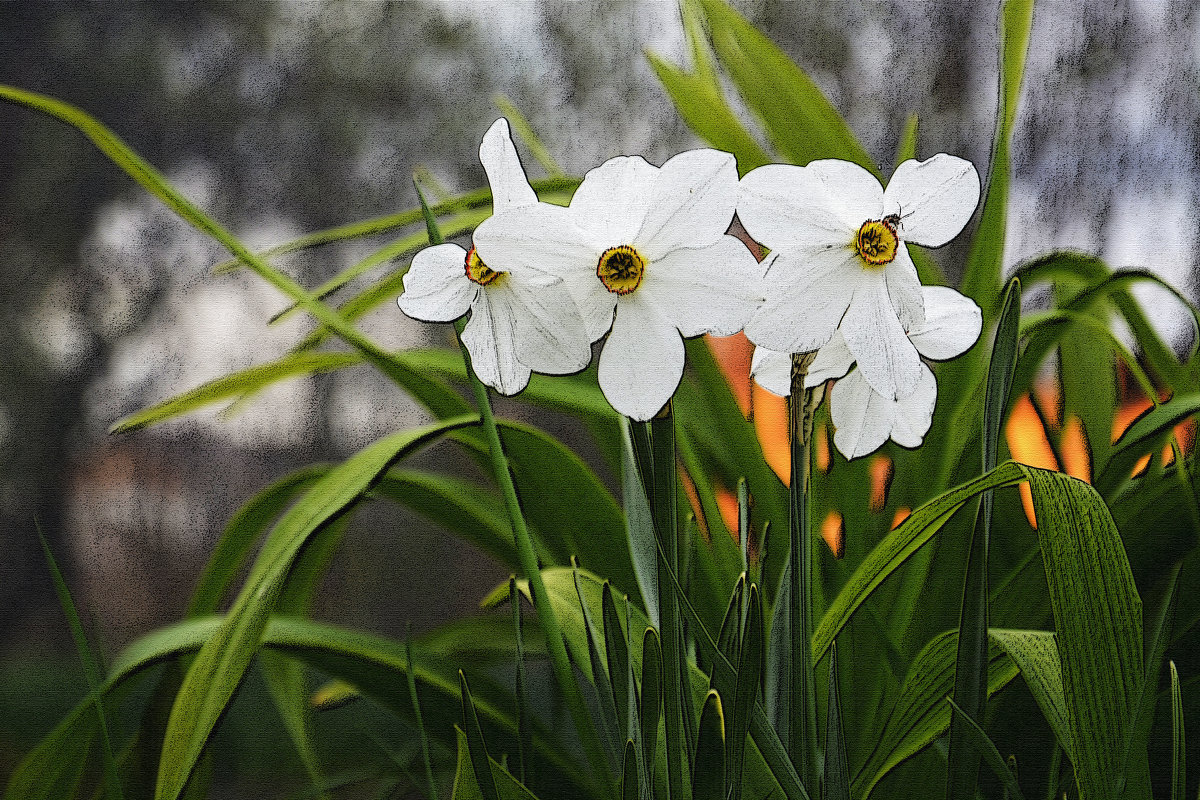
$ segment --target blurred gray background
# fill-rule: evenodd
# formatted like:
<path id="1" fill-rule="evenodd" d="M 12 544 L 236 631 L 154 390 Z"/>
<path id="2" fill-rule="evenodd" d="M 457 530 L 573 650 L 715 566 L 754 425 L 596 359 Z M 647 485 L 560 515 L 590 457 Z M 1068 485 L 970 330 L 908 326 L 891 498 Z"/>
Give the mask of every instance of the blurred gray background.
<path id="1" fill-rule="evenodd" d="M 312 326 L 302 317 L 267 327 L 283 298 L 247 272 L 213 277 L 211 267 L 227 255 L 175 218 L 69 128 L 22 108 L 0 104 L 0 760 L 0 778 L 82 693 L 72 648 L 36 539 L 35 519 L 48 536 L 96 640 L 109 657 L 134 637 L 182 615 L 196 578 L 227 518 L 258 489 L 302 463 L 340 459 L 386 432 L 424 421 L 414 404 L 366 368 L 282 384 L 230 419 L 210 411 L 134 434 L 111 438 L 104 431 L 119 416 L 233 370 L 277 357 Z M 686 58 L 678 10 L 673 2 L 491 2 L 142 4 L 15 2 L 0 4 L 0 81 L 64 99 L 99 117 L 204 208 L 254 247 L 268 246 L 316 229 L 395 212 L 416 204 L 410 175 L 422 165 L 454 192 L 485 184 L 475 151 L 501 92 L 522 109 L 563 168 L 576 175 L 619 153 L 640 153 L 656 163 L 698 142 L 684 127 L 645 62 L 643 48 L 681 64 Z M 1197 256 L 1200 9 L 1186 2 L 1047 2 L 1038 4 L 1017 134 L 1008 266 L 1055 246 L 1101 253 L 1113 267 L 1148 266 L 1194 297 Z M 996 98 L 996 3 L 906 2 L 736 2 L 737 6 L 814 76 L 878 162 L 890 165 L 905 117 L 920 114 L 922 157 L 946 150 L 987 168 Z M 389 509 L 358 517 L 318 602 L 317 615 L 392 633 L 466 614 L 503 574 L 495 565 L 411 517 Z M 277 263 L 305 285 L 315 286 L 383 243 L 377 240 L 318 249 Z M 413 323 L 389 303 L 361 322 L 367 334 L 389 347 L 443 342 L 444 328 Z M 1160 292 L 1144 291 L 1155 320 L 1182 348 L 1191 342 L 1183 311 Z M 453 454 L 445 445 L 423 456 L 427 465 Z"/>

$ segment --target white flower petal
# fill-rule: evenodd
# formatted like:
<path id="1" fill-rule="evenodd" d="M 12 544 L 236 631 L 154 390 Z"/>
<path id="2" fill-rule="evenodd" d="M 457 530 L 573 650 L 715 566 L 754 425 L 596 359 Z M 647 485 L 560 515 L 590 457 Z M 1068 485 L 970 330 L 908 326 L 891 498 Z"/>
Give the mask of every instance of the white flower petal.
<path id="1" fill-rule="evenodd" d="M 571 209 L 540 203 L 516 208 L 485 220 L 474 232 L 474 242 L 483 261 L 493 268 L 512 272 L 516 276 L 531 272 L 546 274 L 562 279 L 575 300 L 592 342 L 602 336 L 611 323 L 615 295 L 610 294 L 596 276 L 597 265 L 604 248 L 596 244 L 593 233 L 580 228 Z"/>
<path id="2" fill-rule="evenodd" d="M 921 365 L 919 355 L 905 333 L 890 302 L 883 276 L 872 270 L 860 282 L 839 328 L 865 379 L 877 392 L 889 399 L 910 393 L 918 382 Z"/>
<path id="3" fill-rule="evenodd" d="M 423 249 L 416 254 L 408 271 L 403 278 L 404 291 L 398 299 L 399 308 L 410 317 L 429 322 L 445 322 L 454 320 L 465 314 L 476 296 L 479 287 L 466 276 L 465 263 L 466 250 L 451 242 Z"/>
<path id="4" fill-rule="evenodd" d="M 651 201 L 651 188 L 660 169 L 646 162 L 641 156 L 621 156 L 609 160 L 588 172 L 572 198 L 569 208 L 576 213 L 578 224 L 592 232 L 605 248 L 618 245 L 631 243 L 641 228 Z"/>
<path id="5" fill-rule="evenodd" d="M 750 371 L 751 377 L 763 388 L 782 397 L 790 396 L 791 355 L 761 347 L 756 347 L 753 354 Z"/>
<path id="6" fill-rule="evenodd" d="M 949 287 L 923 287 L 925 314 L 924 323 L 909 330 L 909 337 L 920 354 L 934 360 L 943 360 L 956 357 L 972 347 L 980 335 L 982 323 L 981 310 L 973 301 Z"/>
<path id="7" fill-rule="evenodd" d="M 980 180 L 974 165 L 962 158 L 940 153 L 923 162 L 908 160 L 898 166 L 884 194 L 884 214 L 899 214 L 901 222 L 898 231 L 903 240 L 930 247 L 939 247 L 954 238 L 967 225 L 980 199 Z"/>
<path id="8" fill-rule="evenodd" d="M 645 421 L 657 414 L 675 392 L 683 373 L 685 354 L 682 338 L 674 325 L 658 316 L 653 308 L 630 297 L 619 303 L 611 331 L 599 358 L 598 379 L 606 398 L 617 411 L 635 420 Z"/>
<path id="9" fill-rule="evenodd" d="M 830 409 L 831 419 L 835 427 L 834 442 L 839 451 L 848 459 L 860 457 L 875 451 L 887 441 L 892 428 L 896 404 L 874 391 L 862 376 L 861 370 L 857 370 L 835 383 L 830 396 Z"/>
<path id="10" fill-rule="evenodd" d="M 732 221 L 738 195 L 738 177 L 735 158 L 732 154 L 711 149 L 699 149 L 684 152 L 672 157 L 660 168 L 650 189 L 649 205 L 641 228 L 633 243 L 649 261 L 656 261 L 673 250 L 684 247 L 700 247 L 719 241 Z"/>
<path id="11" fill-rule="evenodd" d="M 756 308 L 763 301 L 760 265 L 743 243 L 731 236 L 722 236 L 717 242 L 705 247 L 676 249 L 662 258 L 647 265 L 642 284 L 635 292 L 655 304 L 661 315 L 679 328 L 683 336 L 690 337 L 706 333 L 727 336 L 739 332 Z"/>
<path id="12" fill-rule="evenodd" d="M 936 404 L 937 382 L 928 367 L 923 365 L 921 375 L 913 392 L 907 396 L 894 401 L 894 413 L 890 435 L 891 439 L 903 447 L 912 448 L 919 447 L 929 429 Z"/>
<path id="13" fill-rule="evenodd" d="M 831 379 L 838 379 L 845 375 L 854 364 L 854 357 L 848 348 L 844 338 L 840 332 L 835 332 L 828 342 L 820 348 L 807 373 L 805 383 L 808 388 L 814 387 Z"/>
<path id="14" fill-rule="evenodd" d="M 904 330 L 908 331 L 924 322 L 925 315 L 921 284 L 915 266 L 905 245 L 901 242 L 898 246 L 895 259 L 884 267 L 885 282 L 892 308 L 898 317 Z"/>
<path id="15" fill-rule="evenodd" d="M 841 247 L 853 244 L 862 221 L 848 224 L 834 209 L 834 202 L 820 178 L 799 166 L 773 164 L 756 168 L 742 178 L 738 186 L 737 215 L 749 234 L 757 241 L 776 251 L 822 250 L 830 246 Z"/>
<path id="16" fill-rule="evenodd" d="M 788 253 L 782 253 L 772 259 L 764 281 L 766 301 L 752 316 L 745 326 L 746 336 L 757 345 L 788 353 L 813 351 L 825 345 L 839 325 L 864 274 L 857 252 L 851 248 L 843 246 L 822 251 L 804 258 Z"/>
<path id="17" fill-rule="evenodd" d="M 518 360 L 535 371 L 548 374 L 569 374 L 583 369 L 591 360 L 590 341 L 574 300 L 564 283 L 558 279 L 540 276 L 525 280 L 517 280 L 511 278 L 496 289 L 509 293 L 513 313 L 515 333 L 515 353 Z"/>
<path id="18" fill-rule="evenodd" d="M 867 170 L 852 162 L 836 159 L 823 159 L 810 162 L 805 168 L 807 174 L 817 179 L 824 187 L 831 204 L 830 209 L 844 223 L 856 232 L 865 221 L 882 218 L 884 190 L 878 180 Z"/>
<path id="19" fill-rule="evenodd" d="M 501 118 L 495 121 L 484 136 L 479 153 L 480 161 L 487 174 L 493 197 L 493 213 L 497 214 L 509 208 L 536 203 L 538 198 L 529 183 L 510 135 L 507 119 Z"/>
<path id="20" fill-rule="evenodd" d="M 527 385 L 531 370 L 517 360 L 514 350 L 514 321 L 511 307 L 504 300 L 496 301 L 485 291 L 479 293 L 477 300 L 472 306 L 472 315 L 463 332 L 461 339 L 471 357 L 473 370 L 482 382 L 505 395 L 511 395 L 520 391 Z"/>

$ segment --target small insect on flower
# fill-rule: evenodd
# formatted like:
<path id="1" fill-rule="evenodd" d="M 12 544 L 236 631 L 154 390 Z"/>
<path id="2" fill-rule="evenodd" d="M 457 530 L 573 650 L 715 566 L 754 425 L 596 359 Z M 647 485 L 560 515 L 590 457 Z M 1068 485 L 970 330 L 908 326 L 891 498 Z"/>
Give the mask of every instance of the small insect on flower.
<path id="1" fill-rule="evenodd" d="M 823 347 L 839 331 L 868 385 L 890 400 L 909 395 L 923 378 L 920 357 L 905 333 L 924 321 L 925 311 L 917 272 L 905 245 L 941 246 L 959 233 L 975 211 L 980 193 L 978 174 L 970 162 L 943 153 L 922 162 L 910 160 L 899 165 L 885 190 L 871 173 L 856 164 L 838 160 L 817 160 L 806 166 L 769 165 L 752 170 L 740 181 L 737 214 L 750 235 L 773 251 L 765 279 L 766 300 L 746 325 L 746 335 L 757 345 L 784 353 L 809 352 Z"/>
<path id="2" fill-rule="evenodd" d="M 449 242 L 419 251 L 404 279 L 404 292 L 398 300 L 399 307 L 411 317 L 429 322 L 452 322 L 470 311 L 471 316 L 461 336 L 480 380 L 504 394 L 513 394 L 526 387 L 532 371 L 554 374 L 577 372 L 590 362 L 590 343 L 572 296 L 560 279 L 520 264 L 511 265 L 503 261 L 485 262 L 475 246 L 467 249 Z M 507 121 L 499 118 L 486 132 L 479 155 L 493 192 L 493 215 L 490 219 L 503 227 L 505 218 L 516 210 L 539 205 L 536 194 L 530 187 L 509 134 Z"/>

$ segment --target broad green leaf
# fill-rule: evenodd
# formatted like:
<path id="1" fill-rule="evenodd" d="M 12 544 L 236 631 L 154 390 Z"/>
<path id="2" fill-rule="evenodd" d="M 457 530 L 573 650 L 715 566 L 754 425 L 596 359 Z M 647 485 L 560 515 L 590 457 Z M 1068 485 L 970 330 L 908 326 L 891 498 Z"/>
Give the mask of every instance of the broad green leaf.
<path id="1" fill-rule="evenodd" d="M 697 800 L 726 800 L 727 780 L 725 758 L 725 724 L 720 695 L 711 689 L 707 695 L 700 714 L 697 743 L 693 761 L 692 784 L 692 796 Z"/>
<path id="2" fill-rule="evenodd" d="M 647 52 L 647 59 L 667 94 L 690 129 L 712 147 L 735 154 L 740 175 L 770 162 L 770 158 L 737 117 L 726 101 L 719 84 L 712 81 L 706 76 L 673 66 L 654 54 Z"/>
<path id="3" fill-rule="evenodd" d="M 1116 797 L 1116 783 L 1125 765 L 1125 750 L 1135 722 L 1136 703 L 1144 680 L 1142 608 L 1118 532 L 1097 492 L 1085 483 L 1057 473 L 1028 469 L 1062 666 L 1064 692 L 1075 749 L 1074 763 L 1081 795 L 1091 798 Z M 1126 796 L 1141 797 L 1149 795 L 1149 786 L 1134 786 L 1139 770 L 1132 770 Z M 1146 760 L 1145 749 L 1130 755 L 1131 763 Z"/>
<path id="4" fill-rule="evenodd" d="M 997 123 L 991 156 L 991 163 L 979 226 L 968 257 L 961 290 L 982 308 L 985 321 L 997 314 L 1006 229 L 1011 167 L 1010 143 L 1015 122 L 1033 16 L 1034 0 L 1006 0 L 1001 9 L 999 21 L 1000 59 Z"/>
<path id="5" fill-rule="evenodd" d="M 180 794 L 218 720 L 241 681 L 256 650 L 268 617 L 283 587 L 284 579 L 299 552 L 312 534 L 358 499 L 395 460 L 448 432 L 477 422 L 468 417 L 387 436 L 327 474 L 280 520 L 269 537 L 243 589 L 221 627 L 203 647 L 186 675 L 171 714 L 164 745 L 156 794 L 157 800 L 173 800 Z"/>
<path id="6" fill-rule="evenodd" d="M 953 690 L 955 657 L 957 650 L 957 631 L 947 631 L 933 638 L 915 658 L 896 701 L 878 739 L 876 747 L 860 769 L 852 784 L 852 797 L 867 798 L 879 781 L 898 765 L 930 745 L 948 730 L 951 719 L 951 708 L 945 701 Z M 1016 665 L 993 640 L 989 649 L 988 676 L 988 694 L 992 695 L 1012 681 L 1017 675 Z"/>
<path id="7" fill-rule="evenodd" d="M 1023 795 L 1012 771 L 1006 763 L 994 744 L 977 722 L 963 711 L 952 699 L 948 697 L 947 701 L 954 711 L 956 720 L 961 720 L 964 724 L 964 729 L 970 738 L 975 749 L 982 754 L 983 761 L 990 767 L 1005 789 L 1005 796 L 1023 800 Z"/>
<path id="8" fill-rule="evenodd" d="M 993 506 L 993 491 L 985 491 L 981 494 L 966 565 L 959 626 L 959 639 L 953 699 L 963 712 L 962 720 L 952 718 L 949 745 L 947 779 L 947 798 L 969 798 L 975 790 L 981 753 L 975 745 L 976 736 L 963 729 L 964 724 L 983 717 L 987 694 L 988 630 L 990 623 L 988 565 Z M 1017 358 L 1021 292 L 1019 279 L 1013 278 L 1008 284 L 993 345 L 987 374 L 982 436 L 982 466 L 984 473 L 993 470 L 998 463 L 1000 435 Z"/>
<path id="9" fill-rule="evenodd" d="M 878 176 L 879 172 L 846 123 L 813 81 L 790 58 L 739 14 L 722 0 L 700 0 L 712 41 L 719 60 L 748 106 L 761 120 L 775 148 L 790 162 L 802 165 L 819 158 L 840 158 L 858 163 Z"/>
<path id="10" fill-rule="evenodd" d="M 457 742 L 457 763 L 451 800 L 488 800 L 489 795 L 481 791 L 475 768 L 473 762 L 467 735 L 456 726 Z M 537 800 L 536 796 L 489 756 L 487 761 L 491 779 L 489 786 L 498 800 Z"/>
<path id="11" fill-rule="evenodd" d="M 1046 631 L 991 629 L 990 634 L 992 642 L 1002 648 L 1018 667 L 1025 682 L 1069 760 L 1074 761 L 1076 748 L 1069 721 L 1069 714 L 1064 693 L 1060 658 L 1055 634 Z"/>

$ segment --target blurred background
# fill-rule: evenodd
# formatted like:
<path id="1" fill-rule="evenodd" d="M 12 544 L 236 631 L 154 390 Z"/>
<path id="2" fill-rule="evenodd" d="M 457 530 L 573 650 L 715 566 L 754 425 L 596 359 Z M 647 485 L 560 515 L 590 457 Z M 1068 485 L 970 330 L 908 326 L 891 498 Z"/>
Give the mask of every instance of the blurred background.
<path id="1" fill-rule="evenodd" d="M 0 706 L 0 780 L 84 693 L 82 677 L 36 538 L 40 524 L 65 572 L 90 632 L 108 658 L 135 637 L 183 615 L 196 578 L 227 519 L 255 492 L 300 464 L 341 459 L 384 433 L 425 421 L 415 403 L 364 367 L 283 384 L 232 416 L 209 412 L 118 438 L 105 433 L 116 418 L 222 374 L 277 357 L 312 327 L 297 315 L 278 325 L 265 324 L 286 302 L 249 273 L 211 274 L 225 253 L 169 213 L 69 128 L 24 109 L 0 104 Z M 119 4 L 20 2 L 0 3 L 0 81 L 61 98 L 97 116 L 205 209 L 253 247 L 267 247 L 306 232 L 414 207 L 413 170 L 422 166 L 454 193 L 485 185 L 475 151 L 502 94 L 519 107 L 567 173 L 580 174 L 615 154 L 640 153 L 656 163 L 695 144 L 645 62 L 645 48 L 679 64 L 687 58 L 678 10 L 673 2 L 413 2 Z M 1195 299 L 1198 230 L 1200 9 L 1188 2 L 1044 2 L 1037 6 L 1015 146 L 1008 267 L 1050 248 L 1069 247 L 1100 254 L 1114 267 L 1147 266 Z M 734 2 L 737 7 L 814 76 L 878 163 L 890 165 L 907 114 L 920 115 L 922 158 L 943 150 L 988 165 L 996 98 L 996 7 L 945 0 L 855 3 L 837 2 Z M 316 616 L 396 634 L 473 612 L 483 592 L 506 576 L 483 556 L 394 508 L 358 515 L 317 602 Z M 321 248 L 276 263 L 303 284 L 314 287 L 382 244 L 377 240 Z M 445 326 L 418 325 L 387 303 L 360 324 L 388 348 L 444 342 Z M 234 713 L 217 744 L 262 774 L 275 746 L 244 736 Z M 1193 343 L 1184 312 L 1162 291 L 1139 294 L 1180 349 Z M 958 274 L 955 249 L 936 254 L 949 275 Z M 445 445 L 421 456 L 430 460 L 454 457 Z M 541 174 L 521 144 L 531 176 Z"/>

